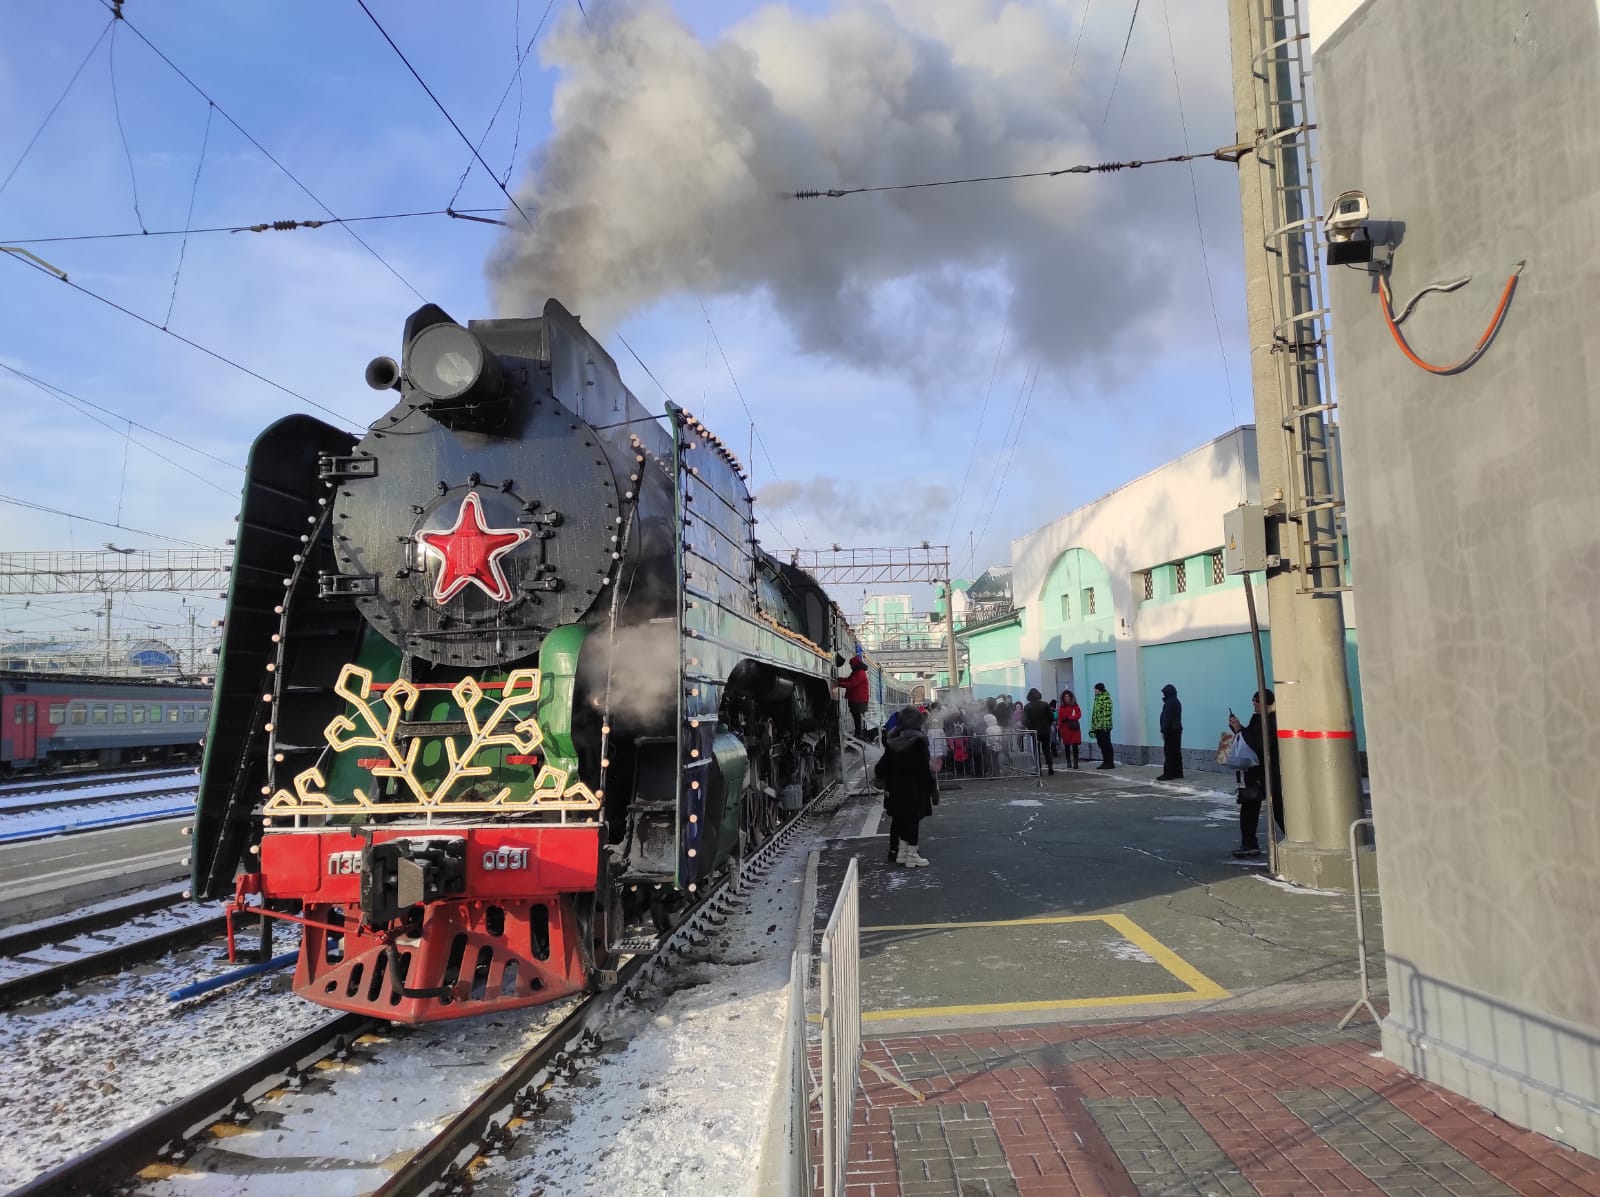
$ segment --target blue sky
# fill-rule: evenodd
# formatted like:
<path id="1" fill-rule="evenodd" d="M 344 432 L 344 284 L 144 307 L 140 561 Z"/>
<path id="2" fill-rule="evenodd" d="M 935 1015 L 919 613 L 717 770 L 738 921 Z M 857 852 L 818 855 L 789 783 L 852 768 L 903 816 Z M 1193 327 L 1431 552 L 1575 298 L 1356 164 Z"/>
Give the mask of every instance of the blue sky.
<path id="1" fill-rule="evenodd" d="M 238 362 L 356 424 L 385 407 L 361 380 L 370 357 L 397 353 L 402 319 L 426 297 L 461 319 L 511 314 L 559 279 L 645 404 L 658 409 L 663 397 L 617 340 L 624 336 L 674 398 L 747 450 L 751 431 L 729 367 L 760 431 L 751 465 L 768 547 L 950 543 L 967 576 L 1008 557 L 1009 540 L 1250 418 L 1234 168 L 1204 160 L 1188 166 L 812 201 L 781 200 L 778 188 L 850 186 L 1162 156 L 1185 148 L 1173 80 L 1181 84 L 1189 149 L 1209 150 L 1233 141 L 1223 0 L 1144 0 L 1119 74 L 1133 0 L 893 0 L 880 4 L 613 3 L 560 0 L 481 151 L 535 217 L 529 232 L 435 217 L 354 225 L 376 256 L 341 228 L 28 244 L 75 283 Z M 172 545 L 146 532 L 211 546 L 230 535 L 247 444 L 266 423 L 308 405 L 5 256 L 0 257 L 0 363 L 108 409 L 92 415 L 0 369 L 0 493 L 87 517 L 79 521 L 0 504 L 4 551 Z M 156 53 L 95 0 L 0 8 L 0 179 L 22 161 L 0 195 L 0 241 L 316 218 L 326 213 L 215 112 Z M 336 214 L 356 217 L 446 207 L 471 154 L 353 0 L 127 5 L 129 21 Z M 546 4 L 505 0 L 462 6 L 368 3 L 469 137 L 481 135 Z M 91 598 L 0 604 L 3 627 L 44 632 L 87 622 Z M 475 164 L 453 205 L 502 210 L 506 198 Z M 138 596 L 128 617 L 159 626 L 180 621 L 177 596 Z M 27 144 L 101 33 L 106 35 L 25 158 Z M 584 214 L 591 241 L 568 237 L 562 215 Z"/>

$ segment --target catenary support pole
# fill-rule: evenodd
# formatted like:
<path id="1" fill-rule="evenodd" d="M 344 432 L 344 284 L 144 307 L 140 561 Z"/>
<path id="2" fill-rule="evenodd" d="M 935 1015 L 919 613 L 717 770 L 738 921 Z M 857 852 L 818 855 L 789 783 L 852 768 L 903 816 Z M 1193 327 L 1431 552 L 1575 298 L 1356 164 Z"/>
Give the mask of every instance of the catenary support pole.
<path id="1" fill-rule="evenodd" d="M 953 693 L 959 685 L 958 666 L 958 646 L 956 637 L 954 613 L 954 595 L 953 576 L 945 579 L 945 593 L 946 611 L 945 615 L 947 646 L 948 690 Z"/>
<path id="2" fill-rule="evenodd" d="M 1322 465 L 1313 464 L 1299 486 L 1290 474 L 1314 459 L 1297 448 L 1295 429 L 1314 438 L 1325 425 L 1320 413 L 1295 412 L 1321 403 L 1314 372 L 1280 369 L 1281 346 L 1274 328 L 1301 331 L 1298 305 L 1308 252 L 1315 253 L 1314 237 L 1277 235 L 1292 220 L 1308 216 L 1299 186 L 1309 177 L 1300 150 L 1304 137 L 1283 136 L 1286 122 L 1294 119 L 1291 72 L 1267 65 L 1266 47 L 1285 40 L 1295 0 L 1229 0 L 1230 41 L 1238 141 L 1255 147 L 1239 163 L 1248 324 L 1261 498 L 1269 513 L 1267 551 L 1282 562 L 1266 576 L 1279 739 L 1286 831 L 1278 861 L 1283 877 L 1300 884 L 1348 890 L 1353 884 L 1345 836 L 1351 821 L 1362 814 L 1347 672 L 1342 601 L 1336 593 L 1312 593 L 1321 580 L 1306 573 L 1301 534 L 1289 517 L 1319 519 L 1321 514 L 1294 511 L 1297 494 L 1326 494 L 1330 486 Z M 1275 313 L 1275 302 L 1295 310 Z"/>

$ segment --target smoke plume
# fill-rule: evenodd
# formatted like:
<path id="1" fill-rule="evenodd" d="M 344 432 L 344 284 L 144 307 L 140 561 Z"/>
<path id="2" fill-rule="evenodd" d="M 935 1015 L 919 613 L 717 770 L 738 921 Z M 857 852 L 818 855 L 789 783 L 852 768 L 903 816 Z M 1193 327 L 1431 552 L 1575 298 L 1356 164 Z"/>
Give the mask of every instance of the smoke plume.
<path id="1" fill-rule="evenodd" d="M 822 16 L 768 6 L 711 42 L 701 41 L 662 0 L 624 0 L 593 13 L 594 27 L 570 18 L 550 37 L 543 54 L 561 73 L 553 104 L 553 132 L 515 193 L 532 224 L 509 231 L 488 265 L 498 305 L 507 314 L 529 314 L 554 294 L 599 332 L 654 301 L 682 292 L 763 295 L 785 320 L 799 348 L 863 368 L 917 371 L 926 382 L 956 357 L 976 356 L 974 323 L 989 337 L 1005 311 L 1015 352 L 1054 366 L 1072 363 L 1102 368 L 1196 323 L 1173 290 L 1173 255 L 1194 256 L 1194 208 L 1185 166 L 803 201 L 787 197 L 796 190 L 1035 171 L 1112 158 L 1155 157 L 1181 150 L 1165 32 L 1150 14 L 1117 83 L 1114 118 L 1100 130 L 1127 19 L 1090 14 L 1089 37 L 1069 75 L 1084 8 L 1078 1 L 1025 3 L 996 0 L 846 0 Z M 1226 46 L 1216 33 L 1217 16 L 1174 4 L 1172 16 L 1179 57 L 1222 55 L 1185 93 L 1195 148 L 1212 148 L 1226 80 Z"/>

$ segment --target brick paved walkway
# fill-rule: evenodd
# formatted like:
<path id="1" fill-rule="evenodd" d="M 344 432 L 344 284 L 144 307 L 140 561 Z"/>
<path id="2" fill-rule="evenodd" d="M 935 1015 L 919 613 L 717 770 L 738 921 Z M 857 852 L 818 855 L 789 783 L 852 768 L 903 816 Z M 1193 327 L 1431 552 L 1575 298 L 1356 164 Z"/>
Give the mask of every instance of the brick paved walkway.
<path id="1" fill-rule="evenodd" d="M 1298 1197 L 1303 1194 L 1356 1194 L 1413 1197 L 1600 1196 L 1600 1162 L 1502 1121 L 1480 1106 L 1415 1078 L 1376 1056 L 1376 1031 L 1370 1024 L 1334 1031 L 1341 1010 L 1296 1010 L 1161 1018 L 1113 1025 L 1054 1025 L 867 1039 L 866 1058 L 906 1078 L 928 1099 L 922 1104 L 865 1070 L 852 1138 L 847 1197 L 1157 1197 Z"/>

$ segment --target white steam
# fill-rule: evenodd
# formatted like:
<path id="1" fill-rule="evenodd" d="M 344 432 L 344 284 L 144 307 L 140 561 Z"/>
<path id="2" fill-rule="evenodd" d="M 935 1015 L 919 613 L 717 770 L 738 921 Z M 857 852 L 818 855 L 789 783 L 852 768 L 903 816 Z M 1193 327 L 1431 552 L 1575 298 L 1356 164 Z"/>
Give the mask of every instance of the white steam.
<path id="1" fill-rule="evenodd" d="M 488 267 L 501 311 L 525 315 L 556 295 L 601 333 L 638 308 L 680 292 L 764 295 L 785 320 L 800 348 L 865 368 L 910 371 L 929 383 L 954 360 L 980 354 L 974 324 L 991 344 L 999 310 L 1008 312 L 1011 347 L 1032 361 L 1101 367 L 1188 329 L 1197 295 L 1174 295 L 1173 258 L 1194 265 L 1194 208 L 1185 167 L 801 201 L 785 197 L 797 190 L 1033 171 L 1113 158 L 1157 157 L 1182 149 L 1161 10 L 1146 14 L 1117 86 L 1114 115 L 1102 137 L 1102 118 L 1127 18 L 1092 11 L 1079 60 L 1068 78 L 1084 5 L 973 0 L 848 0 L 820 17 L 768 6 L 710 43 L 701 41 L 662 0 L 623 0 L 562 23 L 543 51 L 562 74 L 553 103 L 553 134 L 514 193 L 533 224 L 509 231 Z M 1216 120 L 1227 76 L 1221 4 L 1171 5 L 1179 58 L 1207 62 L 1184 73 L 1191 138 L 1206 150 L 1233 138 Z"/>

